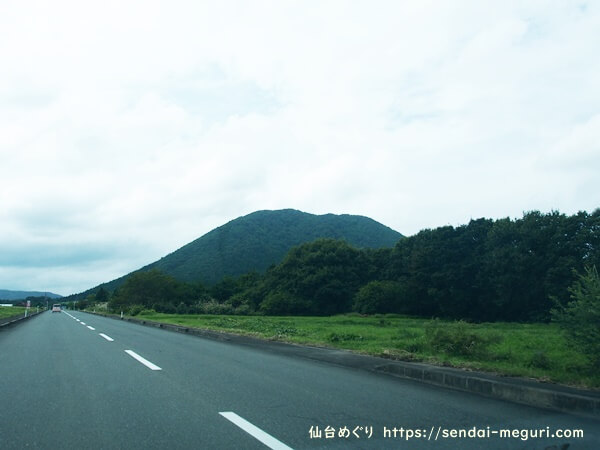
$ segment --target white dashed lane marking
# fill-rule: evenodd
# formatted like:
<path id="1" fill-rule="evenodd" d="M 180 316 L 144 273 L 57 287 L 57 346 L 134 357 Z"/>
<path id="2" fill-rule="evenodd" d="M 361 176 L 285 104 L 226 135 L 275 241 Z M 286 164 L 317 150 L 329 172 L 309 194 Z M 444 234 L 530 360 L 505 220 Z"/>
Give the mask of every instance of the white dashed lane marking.
<path id="1" fill-rule="evenodd" d="M 147 360 L 133 351 L 131 350 L 125 350 L 125 352 L 142 364 L 151 369 L 151 370 L 158 371 L 162 370 L 160 367 Z"/>
<path id="2" fill-rule="evenodd" d="M 150 369 L 154 371 L 161 371 L 162 368 L 149 361 L 133 351 L 134 350 L 125 350 L 125 352 L 136 360 Z M 95 331 L 96 329 L 89 325 L 72 315 L 64 311 L 67 315 L 89 329 Z M 99 333 L 99 336 L 110 342 L 114 342 L 114 339 L 107 335 L 103 333 Z"/>
<path id="3" fill-rule="evenodd" d="M 99 333 L 99 335 L 105 339 L 110 342 L 113 342 L 114 340 L 114 339 L 107 335 L 103 333 Z"/>
<path id="4" fill-rule="evenodd" d="M 268 447 L 274 450 L 292 450 L 292 449 L 267 433 L 233 412 L 222 412 L 218 413 L 252 436 Z"/>

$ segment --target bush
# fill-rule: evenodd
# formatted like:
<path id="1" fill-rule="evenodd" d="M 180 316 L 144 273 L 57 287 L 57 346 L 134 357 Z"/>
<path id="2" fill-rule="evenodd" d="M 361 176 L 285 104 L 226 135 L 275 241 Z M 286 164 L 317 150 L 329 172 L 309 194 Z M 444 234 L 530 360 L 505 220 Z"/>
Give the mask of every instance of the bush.
<path id="1" fill-rule="evenodd" d="M 310 306 L 308 302 L 292 294 L 280 290 L 276 290 L 269 293 L 261 303 L 260 307 L 260 311 L 267 315 L 280 315 L 299 314 L 306 313 L 310 310 Z"/>
<path id="2" fill-rule="evenodd" d="M 543 369 L 550 369 L 552 365 L 550 360 L 545 352 L 541 351 L 536 351 L 531 357 L 529 362 L 529 366 L 536 368 Z"/>
<path id="3" fill-rule="evenodd" d="M 234 310 L 230 304 L 224 303 L 218 303 L 217 301 L 211 300 L 200 305 L 199 308 L 202 314 L 228 315 L 233 314 Z"/>
<path id="4" fill-rule="evenodd" d="M 253 311 L 253 310 L 250 305 L 246 304 L 241 304 L 234 309 L 234 314 L 237 315 L 250 315 Z"/>
<path id="5" fill-rule="evenodd" d="M 424 344 L 420 341 L 416 340 L 415 341 L 409 342 L 404 345 L 404 350 L 410 353 L 418 353 L 422 352 L 424 348 Z"/>
<path id="6" fill-rule="evenodd" d="M 154 309 L 158 312 L 169 314 L 175 314 L 177 311 L 176 306 L 171 303 L 163 303 L 159 304 L 154 304 Z"/>
<path id="7" fill-rule="evenodd" d="M 442 352 L 450 355 L 463 356 L 477 355 L 482 356 L 487 352 L 488 346 L 495 340 L 492 338 L 488 338 L 481 336 L 473 331 L 470 325 L 462 320 L 454 323 L 443 323 L 436 319 L 426 324 L 425 329 L 425 340 L 428 346 L 435 351 Z"/>
<path id="8" fill-rule="evenodd" d="M 339 333 L 331 332 L 327 337 L 327 339 L 331 342 L 355 341 L 362 341 L 366 339 L 362 336 L 352 333 Z"/>
<path id="9" fill-rule="evenodd" d="M 134 305 L 130 307 L 128 313 L 132 316 L 136 316 L 142 312 L 145 309 L 143 305 Z"/>
<path id="10" fill-rule="evenodd" d="M 354 297 L 352 310 L 364 314 L 386 313 L 399 312 L 402 306 L 402 302 L 405 297 L 405 294 L 401 284 L 394 281 L 371 281 L 360 288 Z"/>
<path id="11" fill-rule="evenodd" d="M 596 267 L 586 268 L 585 274 L 579 276 L 569 289 L 571 301 L 564 307 L 559 305 L 551 311 L 553 319 L 566 333 L 569 344 L 573 347 L 579 349 L 588 356 L 593 370 L 600 369 L 600 279 Z"/>

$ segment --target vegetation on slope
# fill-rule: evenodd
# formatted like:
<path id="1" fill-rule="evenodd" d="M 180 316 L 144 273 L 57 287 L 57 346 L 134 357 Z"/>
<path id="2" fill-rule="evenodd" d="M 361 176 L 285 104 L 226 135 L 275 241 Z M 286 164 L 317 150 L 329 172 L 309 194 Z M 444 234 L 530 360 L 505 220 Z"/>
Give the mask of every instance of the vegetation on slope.
<path id="1" fill-rule="evenodd" d="M 260 211 L 235 219 L 224 225 L 215 229 L 163 258 L 140 269 L 140 271 L 159 270 L 181 281 L 193 283 L 200 282 L 206 285 L 213 285 L 221 281 L 225 277 L 236 277 L 251 272 L 263 272 L 271 266 L 280 262 L 289 250 L 295 246 L 321 238 L 330 238 L 343 240 L 357 248 L 392 248 L 403 236 L 399 233 L 369 218 L 355 215 L 315 215 L 291 209 L 273 211 Z M 130 274 L 80 294 L 72 295 L 66 300 L 81 300 L 101 287 L 110 292 L 121 286 Z"/>
<path id="2" fill-rule="evenodd" d="M 251 271 L 262 272 L 273 264 L 280 262 L 289 250 L 294 246 L 320 238 L 331 238 L 344 240 L 358 248 L 369 248 L 392 247 L 403 235 L 368 218 L 360 216 L 330 214 L 318 216 L 290 209 L 275 211 L 259 211 L 232 221 L 210 232 L 173 253 L 146 267 L 146 269 L 156 268 L 182 281 L 201 281 L 207 284 L 213 284 L 222 280 L 224 276 L 238 276 Z"/>

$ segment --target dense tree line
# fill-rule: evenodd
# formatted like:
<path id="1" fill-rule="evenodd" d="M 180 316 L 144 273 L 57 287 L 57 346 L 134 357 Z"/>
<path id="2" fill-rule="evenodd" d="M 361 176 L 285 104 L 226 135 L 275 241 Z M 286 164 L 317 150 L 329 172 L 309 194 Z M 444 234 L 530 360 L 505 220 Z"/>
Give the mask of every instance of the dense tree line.
<path id="1" fill-rule="evenodd" d="M 583 212 L 568 217 L 557 212 L 542 214 L 536 211 L 527 213 L 519 220 L 502 219 L 496 221 L 484 219 L 472 220 L 468 225 L 424 230 L 413 237 L 399 242 L 391 253 L 389 263 L 383 273 L 383 278 L 399 282 L 406 297 L 404 304 L 407 312 L 420 315 L 479 320 L 507 320 L 528 321 L 547 320 L 552 304 L 550 298 L 565 300 L 569 298 L 568 289 L 576 278 L 576 272 L 582 272 L 585 267 L 598 264 L 600 253 L 600 209 L 591 214 Z"/>
<path id="2" fill-rule="evenodd" d="M 547 321 L 554 302 L 566 304 L 570 296 L 569 289 L 586 268 L 600 265 L 600 208 L 592 213 L 583 212 L 570 216 L 554 212 L 543 214 L 536 211 L 527 213 L 520 219 L 477 219 L 458 227 L 448 226 L 424 230 L 413 236 L 401 239 L 393 249 L 355 249 L 344 241 L 324 239 L 294 247 L 279 264 L 272 266 L 264 273 L 249 273 L 236 278 L 228 277 L 209 287 L 196 283 L 183 282 L 156 270 L 135 273 L 128 278 L 122 286 L 111 294 L 108 304 L 114 311 L 135 307 L 167 312 L 200 313 L 204 312 L 272 314 L 327 315 L 353 311 L 366 314 L 391 313 L 481 321 Z"/>

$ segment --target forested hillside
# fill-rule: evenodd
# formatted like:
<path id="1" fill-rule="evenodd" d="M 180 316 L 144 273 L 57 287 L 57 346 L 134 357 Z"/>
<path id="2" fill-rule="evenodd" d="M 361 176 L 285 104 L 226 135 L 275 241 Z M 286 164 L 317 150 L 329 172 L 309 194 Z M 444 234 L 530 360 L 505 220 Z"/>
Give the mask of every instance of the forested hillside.
<path id="1" fill-rule="evenodd" d="M 208 289 L 203 284 L 182 282 L 157 270 L 142 272 L 130 277 L 111 297 L 109 306 L 115 310 L 128 309 L 133 312 L 152 308 L 159 312 L 326 315 L 354 311 L 365 314 L 382 313 L 397 313 L 428 317 L 440 317 L 481 321 L 548 321 L 552 307 L 568 304 L 573 283 L 589 268 L 600 264 L 600 208 L 591 214 L 584 212 L 569 216 L 555 212 L 544 214 L 536 211 L 527 213 L 520 219 L 478 219 L 458 227 L 448 226 L 424 230 L 413 236 L 399 240 L 394 248 L 372 249 L 357 249 L 343 240 L 321 239 L 300 245 L 290 250 L 281 262 L 264 273 L 250 272 L 236 278 L 227 277 Z"/>
<path id="2" fill-rule="evenodd" d="M 392 247 L 402 238 L 401 234 L 367 217 L 351 215 L 315 215 L 290 209 L 274 211 L 259 211 L 234 220 L 212 231 L 143 269 L 157 269 L 183 281 L 199 281 L 212 285 L 226 276 L 236 276 L 252 271 L 262 272 L 273 264 L 280 262 L 288 251 L 294 246 L 320 238 L 328 238 L 341 239 L 358 248 L 369 248 Z"/>
<path id="3" fill-rule="evenodd" d="M 354 215 L 315 215 L 291 209 L 271 211 L 258 211 L 231 221 L 217 228 L 159 260 L 138 270 L 143 271 L 156 269 L 181 281 L 213 285 L 228 276 L 237 276 L 253 271 L 261 273 L 271 266 L 280 262 L 292 247 L 321 238 L 341 239 L 358 248 L 373 248 L 392 247 L 404 236 L 390 228 L 367 217 Z M 107 291 L 112 291 L 120 286 L 131 274 L 103 284 L 83 293 L 68 297 L 72 299 L 83 299 L 101 287 Z"/>

